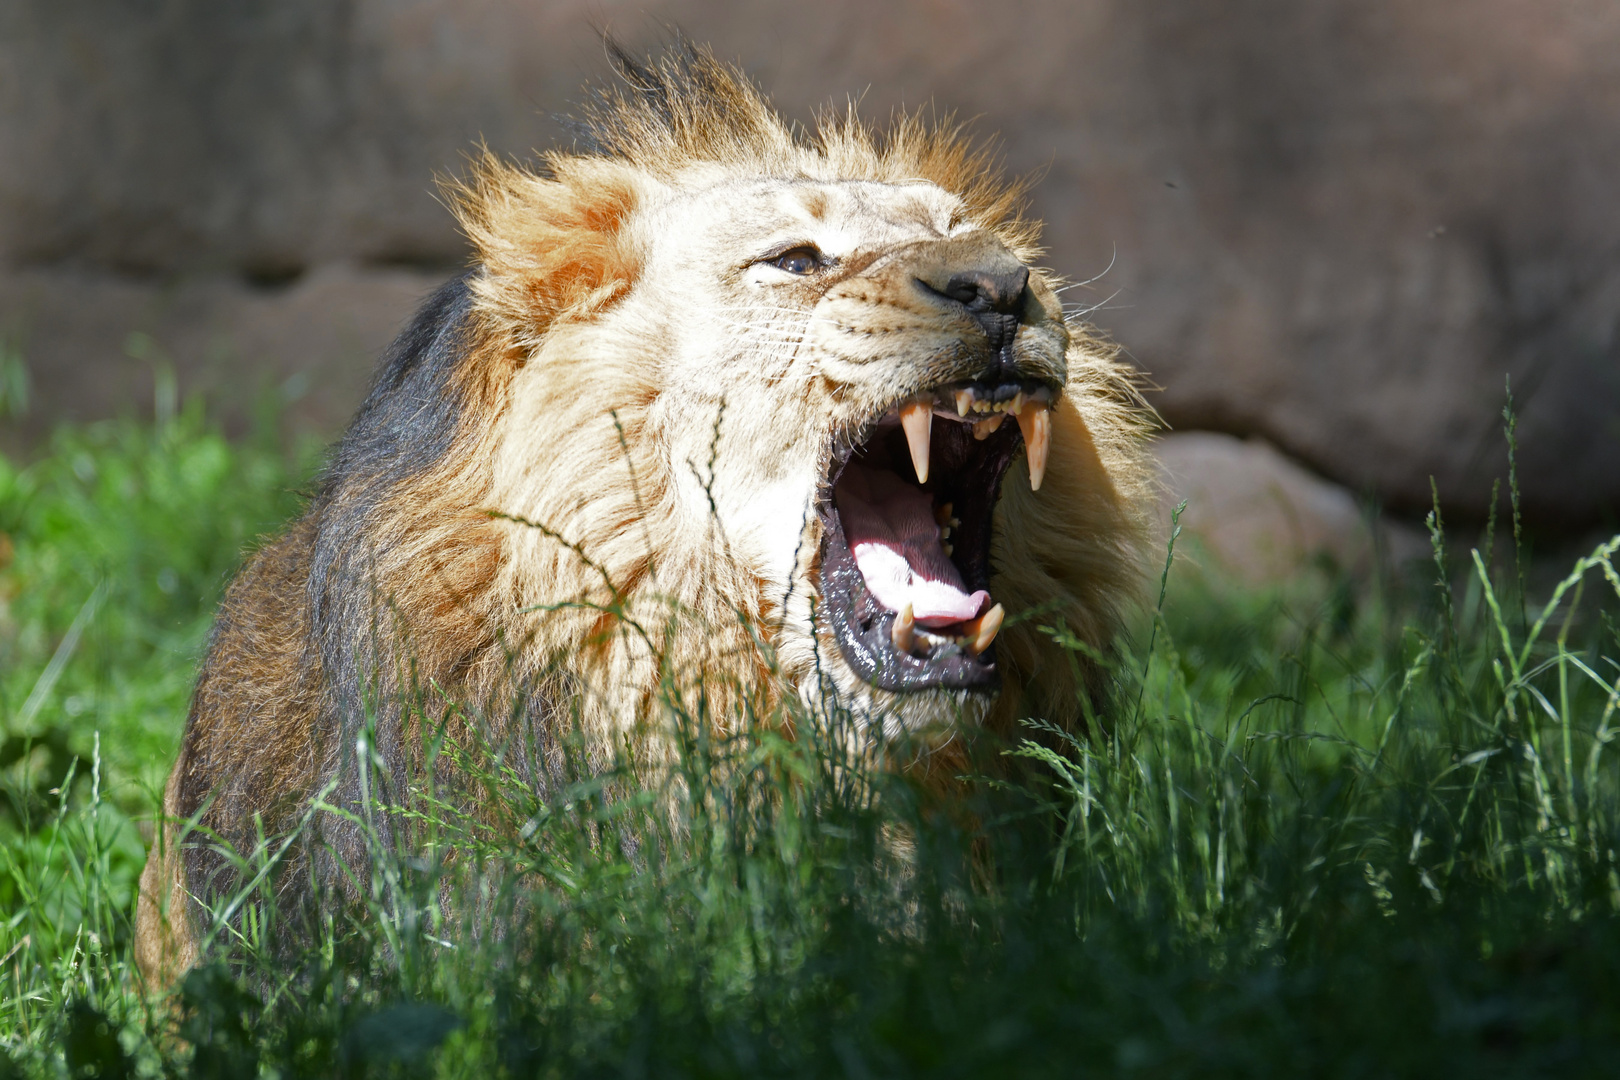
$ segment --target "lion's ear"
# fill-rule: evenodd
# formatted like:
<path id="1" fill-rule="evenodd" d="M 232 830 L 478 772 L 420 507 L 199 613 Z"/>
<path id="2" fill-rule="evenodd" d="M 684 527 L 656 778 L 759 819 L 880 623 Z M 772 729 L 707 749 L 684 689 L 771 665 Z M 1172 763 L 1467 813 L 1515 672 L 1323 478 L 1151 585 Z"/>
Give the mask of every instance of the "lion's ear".
<path id="1" fill-rule="evenodd" d="M 488 157 L 479 163 L 471 180 L 450 189 L 453 207 L 481 262 L 485 275 L 473 285 L 488 313 L 517 324 L 524 336 L 538 335 L 559 318 L 600 309 L 628 289 L 636 277 L 638 261 L 622 228 L 637 202 L 637 184 L 630 170 L 616 162 L 577 159 L 554 161 L 551 176 L 542 176 Z"/>

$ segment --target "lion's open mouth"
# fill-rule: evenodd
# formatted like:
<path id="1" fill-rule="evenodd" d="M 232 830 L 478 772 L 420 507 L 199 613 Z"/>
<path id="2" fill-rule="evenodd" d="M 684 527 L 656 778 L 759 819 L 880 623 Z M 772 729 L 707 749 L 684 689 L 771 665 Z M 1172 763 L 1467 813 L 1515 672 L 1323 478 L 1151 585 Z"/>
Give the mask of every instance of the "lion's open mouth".
<path id="1" fill-rule="evenodd" d="M 989 593 L 992 518 L 1004 474 L 1021 446 L 1029 447 L 1031 483 L 1038 488 L 1044 470 L 1054 389 L 1044 384 L 1008 383 L 992 386 L 978 383 L 948 387 L 914 396 L 870 426 L 863 440 L 833 456 L 829 496 L 823 501 L 822 604 L 847 663 L 859 677 L 884 690 L 993 688 L 997 683 L 994 643 L 1006 612 Z"/>

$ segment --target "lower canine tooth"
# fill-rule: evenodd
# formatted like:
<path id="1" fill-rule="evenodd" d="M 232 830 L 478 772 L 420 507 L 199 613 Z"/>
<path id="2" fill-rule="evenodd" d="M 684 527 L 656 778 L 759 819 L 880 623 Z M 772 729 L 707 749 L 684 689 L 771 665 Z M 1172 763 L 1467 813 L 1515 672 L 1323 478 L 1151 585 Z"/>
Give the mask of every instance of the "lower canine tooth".
<path id="1" fill-rule="evenodd" d="M 973 433 L 976 440 L 982 441 L 997 430 L 1005 418 L 1004 415 L 998 414 L 988 419 L 977 422 L 973 425 Z"/>
<path id="2" fill-rule="evenodd" d="M 894 646 L 900 652 L 910 654 L 915 642 L 915 624 L 912 605 L 908 603 L 897 614 L 891 629 L 891 639 Z"/>
<path id="3" fill-rule="evenodd" d="M 901 425 L 905 433 L 918 482 L 924 483 L 928 480 L 931 430 L 933 416 L 931 405 L 927 402 L 913 402 L 902 407 L 900 411 Z"/>
<path id="4" fill-rule="evenodd" d="M 1027 449 L 1029 479 L 1032 491 L 1039 491 L 1044 475 L 1050 443 L 1051 419 L 1050 408 L 1040 403 L 1032 402 L 1025 405 L 1017 415 Z"/>
<path id="5" fill-rule="evenodd" d="M 1005 613 L 1003 605 L 998 603 L 983 615 L 965 624 L 964 639 L 969 639 L 967 648 L 975 655 L 982 653 L 993 643 L 1004 621 Z"/>

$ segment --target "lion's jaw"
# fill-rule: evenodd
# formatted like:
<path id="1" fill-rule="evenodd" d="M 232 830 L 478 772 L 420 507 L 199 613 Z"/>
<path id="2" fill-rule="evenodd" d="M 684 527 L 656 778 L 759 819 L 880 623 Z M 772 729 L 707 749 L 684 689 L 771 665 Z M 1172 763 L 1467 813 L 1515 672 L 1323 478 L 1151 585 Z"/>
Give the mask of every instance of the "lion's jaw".
<path id="1" fill-rule="evenodd" d="M 972 438 L 970 425 L 996 413 L 955 414 L 955 392 L 968 388 L 986 400 L 1018 390 L 1049 404 L 1063 386 L 1068 335 L 1055 297 L 1038 274 L 1019 290 L 1016 336 L 994 343 L 965 304 L 939 294 L 959 272 L 1019 263 L 991 234 L 961 223 L 958 198 L 929 183 L 799 182 L 725 183 L 697 191 L 669 191 L 636 216 L 657 223 L 643 237 L 640 282 L 680 282 L 686 288 L 637 287 L 614 317 L 660 328 L 656 399 L 648 409 L 648 431 L 667 454 L 668 482 L 703 588 L 739 588 L 756 594 L 729 598 L 732 611 L 757 613 L 787 679 L 809 700 L 836 686 L 840 699 L 894 732 L 977 723 L 999 690 L 993 648 L 973 640 L 995 598 L 987 597 L 991 516 L 1003 471 L 1023 446 L 1018 422 L 982 441 Z M 976 610 L 919 617 L 909 650 L 894 624 L 903 617 L 868 586 L 873 545 L 853 545 L 847 527 L 858 478 L 873 481 L 906 506 L 876 524 L 906 526 L 926 506 L 948 529 L 952 461 L 983 490 L 974 495 L 973 548 L 956 552 L 934 535 L 908 545 L 888 543 L 889 553 L 921 550 L 955 579 L 942 588 Z M 914 464 L 896 449 L 900 408 L 929 404 L 936 470 L 919 486 Z M 809 273 L 782 256 L 797 251 L 821 260 Z M 833 572 L 843 573 L 842 589 L 829 588 Z"/>

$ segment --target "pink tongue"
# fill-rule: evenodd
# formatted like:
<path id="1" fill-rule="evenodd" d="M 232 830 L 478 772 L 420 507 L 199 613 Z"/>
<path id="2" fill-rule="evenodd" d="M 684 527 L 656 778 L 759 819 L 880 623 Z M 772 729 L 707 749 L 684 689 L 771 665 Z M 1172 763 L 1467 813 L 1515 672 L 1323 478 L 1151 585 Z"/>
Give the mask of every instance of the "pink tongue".
<path id="1" fill-rule="evenodd" d="M 890 472 L 875 470 L 851 463 L 836 484 L 835 498 L 846 540 L 869 591 L 887 609 L 898 612 L 909 602 L 918 625 L 936 627 L 974 618 L 989 596 L 984 589 L 965 594 L 960 573 L 943 551 L 929 495 Z"/>

